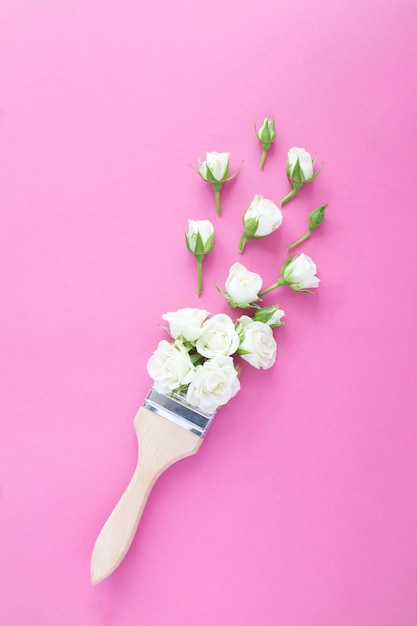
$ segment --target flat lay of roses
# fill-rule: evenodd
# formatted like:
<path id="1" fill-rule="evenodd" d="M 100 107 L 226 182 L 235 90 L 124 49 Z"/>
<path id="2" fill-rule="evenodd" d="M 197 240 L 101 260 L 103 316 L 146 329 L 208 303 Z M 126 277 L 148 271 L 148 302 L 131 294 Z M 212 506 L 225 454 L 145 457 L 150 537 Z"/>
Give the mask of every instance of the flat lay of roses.
<path id="1" fill-rule="evenodd" d="M 276 304 L 263 306 L 263 297 L 278 288 L 286 287 L 298 292 L 311 293 L 319 286 L 316 263 L 307 255 L 301 252 L 287 257 L 282 263 L 280 273 L 273 285 L 265 286 L 260 275 L 247 269 L 243 263 L 237 261 L 229 269 L 224 288 L 215 286 L 224 297 L 232 309 L 243 309 L 244 313 L 235 319 L 224 313 L 212 314 L 203 309 L 186 307 L 163 315 L 169 339 L 162 339 L 148 361 L 147 368 L 156 390 L 166 395 L 177 397 L 194 409 L 206 415 L 212 415 L 240 391 L 239 360 L 245 361 L 255 368 L 265 370 L 271 368 L 276 361 L 277 347 L 274 330 L 284 325 L 285 312 Z M 285 205 L 299 192 L 303 185 L 316 179 L 322 168 L 315 168 L 315 158 L 303 148 L 293 147 L 288 150 L 286 172 L 290 189 L 277 206 L 273 201 L 256 194 L 242 216 L 243 228 L 237 253 L 242 255 L 248 242 L 266 237 L 282 226 L 284 220 L 281 207 Z M 203 258 L 215 249 L 215 228 L 211 220 L 189 220 L 185 235 L 186 249 L 195 256 L 197 267 L 197 291 L 199 296 L 203 290 Z M 221 216 L 221 187 L 238 174 L 240 168 L 233 173 L 229 171 L 230 153 L 207 152 L 205 161 L 198 159 L 199 169 L 195 170 L 204 182 L 209 183 L 214 191 L 214 202 L 217 215 Z M 277 137 L 274 117 L 266 117 L 255 132 L 262 149 L 259 167 L 263 169 L 270 147 Z M 300 238 L 287 246 L 288 251 L 300 245 L 323 223 L 327 204 L 325 203 L 310 212 L 305 231 Z"/>

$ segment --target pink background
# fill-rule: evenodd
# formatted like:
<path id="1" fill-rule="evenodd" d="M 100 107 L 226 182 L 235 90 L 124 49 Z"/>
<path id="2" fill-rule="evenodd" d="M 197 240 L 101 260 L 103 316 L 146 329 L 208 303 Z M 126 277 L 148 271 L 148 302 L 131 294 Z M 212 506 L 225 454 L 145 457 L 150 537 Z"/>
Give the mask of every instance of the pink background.
<path id="1" fill-rule="evenodd" d="M 417 6 L 414 0 L 226 1 L 2 0 L 0 11 L 0 271 L 1 286 L 0 623 L 21 626 L 227 625 L 248 626 L 413 626 L 417 625 L 416 388 L 416 58 Z M 266 285 L 276 280 L 288 244 L 303 233 L 308 213 L 326 200 L 329 204 L 325 225 L 301 248 L 315 259 L 322 281 L 317 297 L 281 290 L 265 302 L 280 302 L 287 313 L 287 326 L 277 331 L 279 354 L 275 368 L 263 373 L 244 366 L 241 393 L 219 413 L 199 454 L 172 467 L 157 483 L 128 556 L 111 578 L 92 588 L 88 563 L 96 536 L 133 472 L 137 451 L 132 419 L 151 385 L 145 363 L 162 337 L 160 314 L 184 306 L 202 306 L 213 312 L 230 311 L 214 285 L 223 286 L 230 264 L 238 259 L 263 276 Z M 320 176 L 285 207 L 283 227 L 266 241 L 249 243 L 242 258 L 237 252 L 243 210 L 257 192 L 277 202 L 289 190 L 285 175 L 286 151 L 293 145 L 303 146 L 326 163 Z M 230 151 L 232 170 L 245 161 L 235 181 L 223 187 L 223 217 L 215 216 L 213 191 L 190 168 L 206 150 Z M 217 230 L 216 248 L 204 264 L 205 290 L 197 299 L 195 261 L 185 248 L 182 234 L 189 218 L 211 218 Z M 261 174 L 253 122 L 273 113 L 279 135 Z"/>

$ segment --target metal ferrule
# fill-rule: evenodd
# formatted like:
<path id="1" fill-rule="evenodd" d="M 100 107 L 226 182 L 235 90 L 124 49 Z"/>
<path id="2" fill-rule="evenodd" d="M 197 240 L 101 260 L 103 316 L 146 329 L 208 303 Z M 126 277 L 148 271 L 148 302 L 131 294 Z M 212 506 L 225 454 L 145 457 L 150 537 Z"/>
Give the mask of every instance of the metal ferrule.
<path id="1" fill-rule="evenodd" d="M 216 412 L 210 414 L 206 414 L 187 404 L 183 399 L 176 395 L 169 396 L 161 393 L 152 388 L 144 403 L 145 408 L 160 415 L 161 416 L 194 433 L 203 438 Z"/>

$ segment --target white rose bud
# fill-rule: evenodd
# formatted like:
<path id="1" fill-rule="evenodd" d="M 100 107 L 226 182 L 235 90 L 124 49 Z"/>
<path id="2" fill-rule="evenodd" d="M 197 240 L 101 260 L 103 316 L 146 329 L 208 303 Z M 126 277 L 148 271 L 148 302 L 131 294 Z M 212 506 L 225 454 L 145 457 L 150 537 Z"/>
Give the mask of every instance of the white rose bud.
<path id="1" fill-rule="evenodd" d="M 230 153 L 228 152 L 223 153 L 213 152 L 206 152 L 206 161 L 201 162 L 199 158 L 200 171 L 201 177 L 207 182 L 213 183 L 214 182 L 224 182 L 227 178 L 229 167 L 229 163 Z"/>
<path id="2" fill-rule="evenodd" d="M 257 193 L 249 206 L 243 214 L 244 232 L 241 238 L 239 249 L 242 253 L 246 244 L 249 239 L 262 238 L 272 233 L 281 225 L 283 217 L 281 210 L 270 200 L 264 198 Z"/>
<path id="3" fill-rule="evenodd" d="M 303 253 L 298 256 L 289 257 L 284 263 L 281 268 L 281 275 L 277 282 L 260 292 L 259 295 L 261 297 L 280 286 L 286 285 L 296 291 L 300 291 L 312 293 L 309 289 L 318 287 L 320 280 L 316 275 L 317 269 L 315 264 L 310 257 Z"/>
<path id="4" fill-rule="evenodd" d="M 314 167 L 315 157 L 313 157 L 303 148 L 294 147 L 289 150 L 287 160 L 286 168 L 287 174 L 291 187 L 291 191 L 281 201 L 281 205 L 282 205 L 289 201 L 300 190 L 304 183 L 310 182 L 316 178 L 321 170 L 321 168 L 314 173 Z"/>
<path id="5" fill-rule="evenodd" d="M 217 314 L 205 321 L 202 326 L 202 332 L 196 343 L 196 349 L 198 353 L 207 358 L 212 358 L 218 356 L 229 356 L 236 352 L 239 344 L 239 338 L 236 331 L 235 326 L 231 318 L 224 314 Z"/>
<path id="6" fill-rule="evenodd" d="M 262 171 L 265 161 L 267 152 L 270 148 L 272 144 L 276 137 L 275 122 L 273 118 L 264 118 L 264 119 L 259 130 L 256 130 L 256 124 L 255 127 L 256 134 L 258 138 L 262 145 L 262 155 L 261 160 L 259 166 Z"/>
<path id="7" fill-rule="evenodd" d="M 180 339 L 190 343 L 194 343 L 198 339 L 202 332 L 202 324 L 210 314 L 208 311 L 196 308 L 183 308 L 173 312 L 168 312 L 161 317 L 169 323 L 169 333 L 173 339 Z"/>
<path id="8" fill-rule="evenodd" d="M 262 322 L 273 328 L 284 325 L 285 322 L 280 320 L 285 316 L 285 312 L 276 305 L 272 305 L 270 306 L 261 308 L 256 311 L 253 317 L 253 320 Z"/>
<path id="9" fill-rule="evenodd" d="M 214 228 L 212 224 L 209 220 L 188 220 L 189 224 L 188 232 L 185 233 L 187 249 L 196 257 L 198 273 L 198 295 L 201 294 L 203 285 L 202 274 L 202 263 L 205 255 L 212 251 L 214 244 Z"/>
<path id="10" fill-rule="evenodd" d="M 232 308 L 245 308 L 253 306 L 253 303 L 257 301 L 259 296 L 259 292 L 262 286 L 262 279 L 259 274 L 249 271 L 243 264 L 236 262 L 230 268 L 228 277 L 225 284 L 226 292 L 218 288 L 220 292 L 227 300 Z"/>
<path id="11" fill-rule="evenodd" d="M 316 275 L 317 269 L 316 265 L 308 255 L 303 253 L 299 255 L 291 257 L 284 263 L 281 269 L 281 277 L 282 283 L 287 285 L 294 290 L 299 291 L 306 291 L 312 288 L 317 288 L 319 284 L 320 280 Z"/>
<path id="12" fill-rule="evenodd" d="M 189 386 L 187 392 L 187 400 L 191 405 L 196 407 L 206 413 L 213 413 L 220 406 L 224 405 L 239 391 L 240 387 L 237 372 L 234 366 L 233 358 L 229 356 L 218 356 L 207 361 L 201 366 L 197 368 Z"/>
<path id="13" fill-rule="evenodd" d="M 219 216 L 221 215 L 220 196 L 220 190 L 223 183 L 230 180 L 236 176 L 238 170 L 229 177 L 229 163 L 230 153 L 228 152 L 221 153 L 215 152 L 206 152 L 206 160 L 202 161 L 198 158 L 199 166 L 198 173 L 204 181 L 211 184 L 215 192 L 216 209 Z"/>
<path id="14" fill-rule="evenodd" d="M 173 344 L 165 340 L 162 340 L 153 354 L 148 361 L 147 368 L 149 374 L 154 381 L 156 388 L 163 393 L 171 392 L 189 384 L 193 376 L 195 369 L 187 351 L 183 345 L 179 342 Z"/>
<path id="15" fill-rule="evenodd" d="M 277 345 L 270 326 L 262 322 L 253 320 L 247 316 L 242 316 L 239 320 L 239 334 L 242 338 L 238 351 L 239 356 L 257 369 L 268 369 L 274 365 L 276 359 Z"/>

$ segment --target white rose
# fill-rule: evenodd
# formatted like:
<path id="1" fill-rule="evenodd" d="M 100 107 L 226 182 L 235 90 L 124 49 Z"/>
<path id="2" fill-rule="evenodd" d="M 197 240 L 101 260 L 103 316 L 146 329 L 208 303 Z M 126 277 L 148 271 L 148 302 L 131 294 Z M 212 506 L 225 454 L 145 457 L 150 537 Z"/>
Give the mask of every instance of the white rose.
<path id="1" fill-rule="evenodd" d="M 294 179 L 298 182 L 304 182 L 309 181 L 313 178 L 314 170 L 314 163 L 310 154 L 303 148 L 293 147 L 288 151 L 287 166 L 287 173 L 290 178 L 294 178 L 294 169 L 298 160 L 301 173 L 301 180 L 298 180 L 298 176 Z"/>
<path id="2" fill-rule="evenodd" d="M 310 257 L 304 253 L 303 253 L 284 263 L 281 273 L 282 278 L 288 286 L 297 291 L 318 287 L 320 280 L 316 275 L 317 269 L 316 265 Z"/>
<path id="3" fill-rule="evenodd" d="M 173 339 L 182 338 L 187 341 L 192 343 L 196 341 L 201 334 L 202 330 L 202 324 L 210 314 L 208 311 L 202 309 L 192 308 L 183 308 L 173 312 L 168 312 L 161 317 L 169 323 L 169 332 Z"/>
<path id="4" fill-rule="evenodd" d="M 246 316 L 242 316 L 239 321 L 243 338 L 240 344 L 238 352 L 240 356 L 254 367 L 258 369 L 269 369 L 275 362 L 276 358 L 277 346 L 271 327 L 263 322 L 255 321 Z"/>
<path id="5" fill-rule="evenodd" d="M 235 326 L 231 318 L 225 314 L 217 314 L 204 322 L 202 328 L 202 332 L 196 343 L 196 349 L 199 354 L 208 358 L 219 356 L 228 356 L 236 352 L 239 342 L 239 338 L 236 331 Z"/>
<path id="6" fill-rule="evenodd" d="M 187 351 L 181 343 L 177 342 L 173 344 L 165 340 L 162 340 L 153 354 L 150 358 L 147 365 L 148 372 L 153 379 L 158 390 L 165 393 L 175 390 L 190 383 L 195 369 Z"/>
<path id="7" fill-rule="evenodd" d="M 225 284 L 226 291 L 231 300 L 234 305 L 243 307 L 247 306 L 258 299 L 258 294 L 262 286 L 262 278 L 258 274 L 251 272 L 242 264 L 236 262 L 230 268 L 228 277 Z"/>
<path id="8" fill-rule="evenodd" d="M 206 161 L 203 162 L 199 161 L 200 165 L 200 173 L 203 179 L 209 182 L 222 182 L 227 178 L 230 154 L 229 152 L 222 153 L 214 152 L 206 152 Z"/>
<path id="9" fill-rule="evenodd" d="M 263 237 L 268 235 L 277 229 L 281 225 L 283 217 L 281 210 L 270 200 L 264 198 L 260 195 L 256 194 L 254 198 L 244 214 L 244 224 L 250 231 L 247 235 L 254 237 Z"/>
<path id="10" fill-rule="evenodd" d="M 199 408 L 203 411 L 209 413 L 213 413 L 218 407 L 227 403 L 240 389 L 240 384 L 232 357 L 228 356 L 219 356 L 205 362 L 202 366 L 197 369 L 187 390 L 187 400 L 190 404 Z"/>
<path id="11" fill-rule="evenodd" d="M 187 246 L 190 252 L 200 254 L 207 254 L 213 249 L 214 239 L 214 228 L 212 224 L 209 220 L 188 220 L 189 226 L 186 234 Z M 203 250 L 196 249 L 197 239 L 200 235 Z"/>

